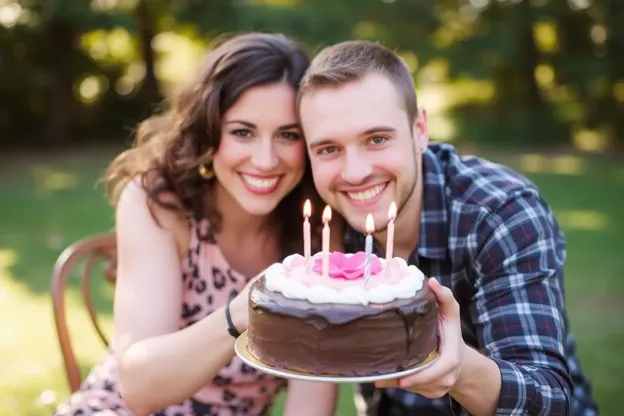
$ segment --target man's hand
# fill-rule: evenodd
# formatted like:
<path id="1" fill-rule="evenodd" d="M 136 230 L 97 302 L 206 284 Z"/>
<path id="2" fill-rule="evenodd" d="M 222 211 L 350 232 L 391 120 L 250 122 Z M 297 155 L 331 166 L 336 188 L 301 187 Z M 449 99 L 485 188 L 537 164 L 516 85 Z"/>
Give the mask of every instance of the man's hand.
<path id="1" fill-rule="evenodd" d="M 434 278 L 430 278 L 427 282 L 430 288 L 437 297 L 439 309 L 439 332 L 440 336 L 439 351 L 439 356 L 431 366 L 416 374 L 399 379 L 376 382 L 376 386 L 381 388 L 390 387 L 396 387 L 416 393 L 429 398 L 439 398 L 447 394 L 456 383 L 461 373 L 465 351 L 467 347 L 462 338 L 459 305 L 453 295 L 451 290 L 443 286 Z"/>

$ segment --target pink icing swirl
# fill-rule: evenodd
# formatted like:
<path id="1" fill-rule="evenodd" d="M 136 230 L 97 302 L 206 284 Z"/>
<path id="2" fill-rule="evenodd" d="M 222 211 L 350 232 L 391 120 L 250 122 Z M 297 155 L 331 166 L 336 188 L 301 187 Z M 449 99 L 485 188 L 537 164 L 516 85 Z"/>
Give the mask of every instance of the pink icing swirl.
<path id="1" fill-rule="evenodd" d="M 343 252 L 332 252 L 329 256 L 329 269 L 328 274 L 330 278 L 334 279 L 355 280 L 364 278 L 366 255 L 364 252 L 359 252 L 347 257 Z M 382 272 L 382 266 L 380 261 L 376 255 L 372 253 L 370 268 L 371 275 Z M 315 258 L 313 269 L 314 273 L 322 274 L 322 256 Z"/>
<path id="2" fill-rule="evenodd" d="M 353 287 L 357 287 L 365 289 L 366 291 L 373 290 L 380 285 L 395 285 L 400 283 L 404 278 L 409 277 L 410 273 L 409 269 L 402 269 L 396 259 L 392 259 L 389 263 L 389 273 L 385 273 L 383 264 L 379 258 L 375 256 L 375 260 L 371 259 L 371 279 L 365 287 L 364 270 L 363 259 L 362 261 L 361 270 L 347 277 L 353 277 L 361 274 L 361 277 L 349 279 L 344 277 L 332 277 L 330 268 L 330 274 L 326 277 L 322 277 L 322 255 L 319 253 L 313 256 L 313 264 L 311 272 L 306 274 L 305 263 L 305 258 L 300 255 L 293 255 L 285 268 L 284 272 L 288 279 L 299 282 L 305 286 L 311 287 L 316 286 L 323 286 L 335 290 L 341 290 Z M 330 267 L 333 254 L 338 253 L 337 259 L 343 256 L 347 258 L 352 257 L 356 257 L 355 264 L 358 258 L 365 258 L 365 252 L 359 252 L 348 256 L 343 253 L 334 252 L 330 254 Z M 338 270 L 350 270 L 345 267 Z"/>

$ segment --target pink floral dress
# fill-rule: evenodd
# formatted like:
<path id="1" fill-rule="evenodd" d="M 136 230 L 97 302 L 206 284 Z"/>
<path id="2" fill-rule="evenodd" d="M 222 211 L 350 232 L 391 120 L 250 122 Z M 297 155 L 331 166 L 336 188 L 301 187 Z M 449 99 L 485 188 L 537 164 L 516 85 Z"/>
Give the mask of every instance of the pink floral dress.
<path id="1" fill-rule="evenodd" d="M 236 296 L 238 292 L 244 288 L 248 279 L 230 268 L 214 239 L 207 221 L 203 220 L 199 222 L 191 221 L 191 239 L 188 253 L 182 263 L 184 291 L 182 314 L 180 318 L 180 329 L 186 327 L 200 320 L 218 308 L 224 306 L 230 297 Z M 211 382 L 186 401 L 155 413 L 156 416 L 225 415 L 266 415 L 277 392 L 285 385 L 285 381 L 259 372 L 243 363 L 236 355 L 218 374 Z M 94 367 L 81 386 L 67 401 L 59 405 L 56 411 L 56 416 L 106 414 L 124 416 L 132 414 L 124 405 L 119 392 L 114 355 L 109 351 L 100 363 Z"/>

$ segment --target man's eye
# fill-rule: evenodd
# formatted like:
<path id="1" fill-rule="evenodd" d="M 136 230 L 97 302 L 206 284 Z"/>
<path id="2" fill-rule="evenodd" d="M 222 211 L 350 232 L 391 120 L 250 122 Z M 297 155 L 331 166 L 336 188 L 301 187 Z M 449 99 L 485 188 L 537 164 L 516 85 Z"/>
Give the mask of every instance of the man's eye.
<path id="1" fill-rule="evenodd" d="M 317 154 L 322 155 L 328 155 L 333 153 L 337 151 L 337 150 L 336 146 L 327 146 L 323 148 L 322 148 L 317 151 Z"/>
<path id="2" fill-rule="evenodd" d="M 375 136 L 370 139 L 370 141 L 371 143 L 377 145 L 383 144 L 388 140 L 386 137 L 382 136 Z"/>
<path id="3" fill-rule="evenodd" d="M 230 133 L 236 136 L 245 138 L 250 137 L 251 137 L 252 133 L 250 130 L 246 129 L 238 129 L 231 131 L 232 132 Z"/>

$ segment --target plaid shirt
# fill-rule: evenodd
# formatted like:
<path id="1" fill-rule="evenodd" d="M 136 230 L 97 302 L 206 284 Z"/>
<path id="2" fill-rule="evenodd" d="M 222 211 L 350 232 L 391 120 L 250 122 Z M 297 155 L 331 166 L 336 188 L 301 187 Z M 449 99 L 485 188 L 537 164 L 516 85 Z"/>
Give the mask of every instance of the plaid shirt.
<path id="1" fill-rule="evenodd" d="M 597 407 L 592 399 L 590 386 L 582 373 L 564 308 L 563 271 L 565 256 L 565 243 L 552 212 L 532 183 L 512 170 L 476 157 L 460 157 L 451 145 L 431 144 L 423 156 L 424 186 L 419 246 L 410 256 L 409 263 L 416 265 L 428 276 L 436 277 L 444 285 L 451 288 L 461 308 L 462 331 L 465 342 L 496 362 L 500 369 L 502 382 L 497 415 L 597 415 Z M 433 400 L 400 389 L 385 389 L 389 399 L 421 414 L 450 415 L 468 414 L 449 396 Z M 350 228 L 345 233 L 345 246 L 348 251 L 362 250 L 364 237 Z"/>

